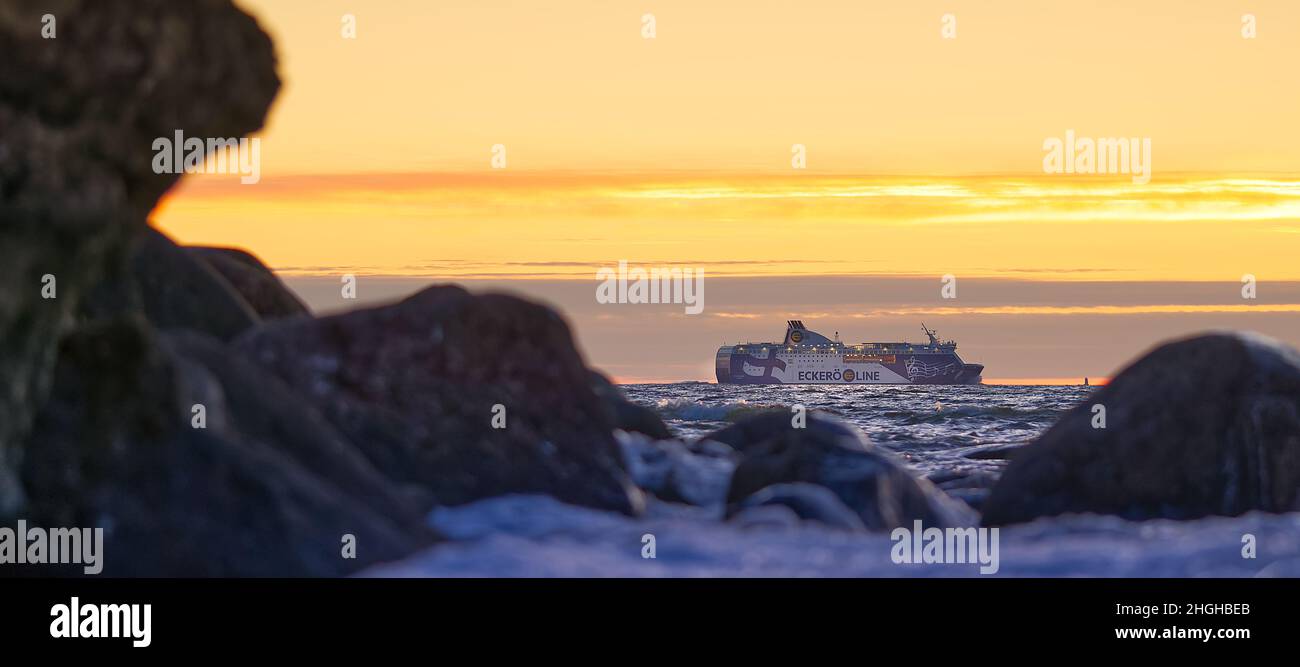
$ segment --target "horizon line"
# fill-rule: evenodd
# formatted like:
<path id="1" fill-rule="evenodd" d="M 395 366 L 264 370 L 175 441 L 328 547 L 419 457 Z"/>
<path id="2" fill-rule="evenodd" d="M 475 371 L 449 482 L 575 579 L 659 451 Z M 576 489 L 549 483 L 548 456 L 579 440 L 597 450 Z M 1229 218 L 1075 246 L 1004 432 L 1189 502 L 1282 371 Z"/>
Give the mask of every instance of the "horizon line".
<path id="1" fill-rule="evenodd" d="M 1089 387 L 1104 386 L 1110 382 L 1111 378 L 1100 376 L 1096 377 L 1089 376 L 1069 378 L 1057 377 L 1031 378 L 988 378 L 978 385 L 930 385 L 908 384 L 859 384 L 850 386 L 883 386 L 888 387 L 911 386 L 1081 386 L 1085 386 L 1082 381 L 1087 378 Z M 673 380 L 657 380 L 645 378 L 632 378 L 612 377 L 613 384 L 621 385 L 719 384 L 715 382 L 689 379 Z M 836 385 L 809 385 L 790 384 L 778 386 L 838 386 Z"/>

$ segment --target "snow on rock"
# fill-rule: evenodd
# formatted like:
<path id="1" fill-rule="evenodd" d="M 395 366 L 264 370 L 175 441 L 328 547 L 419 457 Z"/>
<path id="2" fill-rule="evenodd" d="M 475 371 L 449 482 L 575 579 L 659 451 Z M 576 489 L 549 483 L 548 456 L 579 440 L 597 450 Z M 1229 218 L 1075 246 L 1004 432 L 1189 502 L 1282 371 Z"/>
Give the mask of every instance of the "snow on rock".
<path id="1" fill-rule="evenodd" d="M 977 564 L 894 564 L 889 556 L 893 543 L 888 534 L 858 534 L 826 529 L 810 521 L 794 524 L 771 521 L 742 525 L 718 522 L 707 510 L 652 501 L 644 518 L 636 519 L 605 511 L 566 505 L 548 496 L 502 496 L 461 506 L 436 509 L 430 516 L 431 526 L 451 539 L 400 562 L 370 568 L 363 575 L 382 577 L 920 577 L 979 576 Z M 1300 576 L 1300 514 L 1251 513 L 1237 518 L 1208 518 L 1199 520 L 1130 522 L 1114 517 L 1090 515 L 1065 516 L 1004 528 L 1000 530 L 999 576 L 1210 577 Z M 1255 537 L 1256 559 L 1242 557 L 1244 535 Z M 644 536 L 654 536 L 655 558 L 642 558 Z"/>

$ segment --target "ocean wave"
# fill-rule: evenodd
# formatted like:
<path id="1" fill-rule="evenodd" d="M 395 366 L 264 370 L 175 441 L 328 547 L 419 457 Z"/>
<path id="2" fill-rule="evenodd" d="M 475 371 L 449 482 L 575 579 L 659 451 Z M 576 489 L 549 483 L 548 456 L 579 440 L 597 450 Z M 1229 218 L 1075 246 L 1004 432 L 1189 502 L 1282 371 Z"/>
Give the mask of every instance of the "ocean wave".
<path id="1" fill-rule="evenodd" d="M 770 403 L 753 403 L 743 400 L 713 405 L 699 403 L 691 399 L 659 399 L 653 407 L 665 420 L 726 422 L 733 422 L 746 416 L 762 412 L 777 410 L 789 410 L 788 406 Z"/>
<path id="2" fill-rule="evenodd" d="M 1038 407 L 1030 408 L 1021 408 L 1009 406 L 951 406 L 941 405 L 930 409 L 908 410 L 891 410 L 880 413 L 880 416 L 899 421 L 904 424 L 939 423 L 952 420 L 965 419 L 1000 420 L 1014 420 L 1022 422 L 1052 422 L 1061 416 L 1062 410 Z"/>
<path id="3" fill-rule="evenodd" d="M 974 459 L 962 457 L 972 447 L 1031 442 L 1078 402 L 1078 388 L 1043 386 L 1022 387 L 942 386 L 715 385 L 705 384 L 646 385 L 623 387 L 631 400 L 655 410 L 681 439 L 690 441 L 759 412 L 771 410 L 789 411 L 792 405 L 804 405 L 807 409 L 836 415 L 856 425 L 876 443 L 903 457 L 913 468 L 923 472 L 955 466 L 998 472 L 1007 465 L 1004 459 Z"/>

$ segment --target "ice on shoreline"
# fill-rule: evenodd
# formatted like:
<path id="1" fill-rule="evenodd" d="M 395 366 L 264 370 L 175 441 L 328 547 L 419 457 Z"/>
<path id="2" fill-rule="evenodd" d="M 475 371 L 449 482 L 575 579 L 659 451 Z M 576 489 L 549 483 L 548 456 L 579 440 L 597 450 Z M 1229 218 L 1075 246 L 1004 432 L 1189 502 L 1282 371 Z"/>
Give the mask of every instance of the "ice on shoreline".
<path id="1" fill-rule="evenodd" d="M 720 521 L 715 510 L 652 501 L 647 517 L 636 519 L 613 513 L 567 505 L 546 496 L 514 496 L 492 498 L 462 506 L 435 509 L 429 523 L 451 539 L 402 561 L 370 568 L 362 576 L 407 577 L 978 577 L 978 565 L 895 565 L 891 560 L 889 535 L 836 532 L 807 522 L 787 527 L 744 527 Z M 1114 517 L 1076 516 L 1043 520 L 1001 529 L 999 576 L 1030 577 L 1300 577 L 1300 513 L 1277 515 L 1253 513 L 1235 518 L 1216 517 L 1190 521 L 1129 522 Z M 642 558 L 642 536 L 655 535 L 656 559 Z M 1255 536 L 1257 558 L 1243 558 L 1243 536 Z"/>

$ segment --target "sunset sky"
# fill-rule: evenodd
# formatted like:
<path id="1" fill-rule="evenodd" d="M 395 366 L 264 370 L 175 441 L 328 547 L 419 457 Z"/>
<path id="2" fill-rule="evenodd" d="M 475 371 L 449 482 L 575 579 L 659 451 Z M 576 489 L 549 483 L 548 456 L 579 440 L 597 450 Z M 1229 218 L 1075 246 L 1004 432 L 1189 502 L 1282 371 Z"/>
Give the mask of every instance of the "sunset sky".
<path id="1" fill-rule="evenodd" d="M 361 275 L 360 301 L 368 304 L 447 280 L 544 299 L 566 312 L 590 361 L 624 381 L 709 380 L 717 344 L 779 337 L 789 317 L 852 341 L 918 339 L 920 320 L 957 339 L 966 360 L 984 363 L 989 381 L 1070 381 L 1105 376 L 1161 338 L 1212 328 L 1255 329 L 1300 345 L 1300 2 L 1186 1 L 1064 3 L 1008 0 L 969 2 L 489 2 L 244 0 L 276 40 L 284 86 L 261 136 L 261 182 L 242 186 L 236 174 L 190 176 L 155 211 L 154 222 L 182 242 L 244 246 L 275 268 L 321 313 L 357 305 L 338 298 L 338 275 Z M 695 317 L 669 307 L 595 304 L 595 271 L 618 263 L 705 269 L 706 310 Z M 1083 137 L 1150 138 L 1151 181 L 1137 185 L 1129 176 L 1044 174 L 1044 141 L 1069 130 Z M 958 277 L 958 299 L 939 299 L 940 276 Z M 1244 273 L 1259 279 L 1258 300 L 1240 298 Z M 356 40 L 340 36 L 343 14 L 356 16 Z M 806 146 L 807 169 L 791 166 L 793 144 Z M 495 144 L 505 146 L 506 169 L 491 168 Z M 1243 39 L 1243 14 L 1254 14 L 1255 39 Z M 955 39 L 941 35 L 945 13 L 955 18 Z M 654 14 L 655 38 L 642 37 L 645 14 Z"/>

